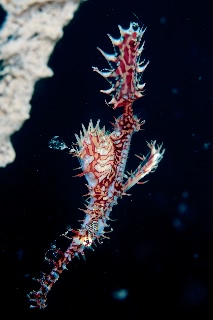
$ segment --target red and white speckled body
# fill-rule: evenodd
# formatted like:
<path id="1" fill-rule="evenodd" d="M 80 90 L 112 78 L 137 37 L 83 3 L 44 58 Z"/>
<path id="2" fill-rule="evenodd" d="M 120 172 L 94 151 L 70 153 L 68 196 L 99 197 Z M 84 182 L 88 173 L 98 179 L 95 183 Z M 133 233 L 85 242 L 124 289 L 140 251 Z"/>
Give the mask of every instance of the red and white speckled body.
<path id="1" fill-rule="evenodd" d="M 91 119 L 87 130 L 83 125 L 80 134 L 76 136 L 77 143 L 69 152 L 78 158 L 82 171 L 76 176 L 85 176 L 88 188 L 88 199 L 85 209 L 80 209 L 85 212 L 85 217 L 79 229 L 75 230 L 70 229 L 63 235 L 70 240 L 70 244 L 65 253 L 53 246 L 50 251 L 57 253 L 57 259 L 47 259 L 53 266 L 49 274 L 45 274 L 38 280 L 41 288 L 37 291 L 33 291 L 28 295 L 32 304 L 31 307 L 37 307 L 41 309 L 45 307 L 48 293 L 68 263 L 76 256 L 80 254 L 84 257 L 84 252 L 86 248 L 91 248 L 96 239 L 99 243 L 105 236 L 105 230 L 108 226 L 107 222 L 110 220 L 110 213 L 117 200 L 146 175 L 156 169 L 163 156 L 164 150 L 161 150 L 161 146 L 157 146 L 155 141 L 148 144 L 150 151 L 147 157 L 139 157 L 141 162 L 136 170 L 128 177 L 125 175 L 125 169 L 130 147 L 131 140 L 133 133 L 139 131 L 144 123 L 139 120 L 133 113 L 132 105 L 135 100 L 142 97 L 143 89 L 145 84 L 141 82 L 141 76 L 148 63 L 144 63 L 140 61 L 140 56 L 142 52 L 144 44 L 140 45 L 144 30 L 139 27 L 137 23 L 132 22 L 127 30 L 119 26 L 121 36 L 118 40 L 109 36 L 114 47 L 115 54 L 107 54 L 99 49 L 110 65 L 110 69 L 100 71 L 95 67 L 92 69 L 107 79 L 111 85 L 111 89 L 101 91 L 112 96 L 111 101 L 107 103 L 114 109 L 122 107 L 124 112 L 116 119 L 111 133 L 106 132 L 105 129 L 99 126 L 99 120 L 94 127 Z M 57 143 L 57 138 L 53 138 L 49 146 L 58 149 L 64 149 L 64 145 Z"/>

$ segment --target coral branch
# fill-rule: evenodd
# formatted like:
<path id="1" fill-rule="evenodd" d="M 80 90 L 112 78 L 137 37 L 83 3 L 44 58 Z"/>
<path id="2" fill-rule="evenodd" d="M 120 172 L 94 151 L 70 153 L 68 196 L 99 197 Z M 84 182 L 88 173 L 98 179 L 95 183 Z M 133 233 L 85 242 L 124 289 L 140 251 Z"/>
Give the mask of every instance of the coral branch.
<path id="1" fill-rule="evenodd" d="M 6 19 L 0 31 L 0 62 L 1 60 L 0 75 L 1 79 L 0 84 L 0 167 L 4 167 L 15 160 L 15 152 L 10 141 L 10 136 L 16 131 L 20 129 L 24 121 L 28 119 L 31 107 L 30 102 L 36 81 L 42 78 L 53 76 L 53 72 L 47 65 L 48 59 L 52 52 L 56 43 L 63 36 L 63 27 L 69 23 L 78 7 L 80 0 L 12 0 L 2 0 L 1 4 L 7 13 Z"/>

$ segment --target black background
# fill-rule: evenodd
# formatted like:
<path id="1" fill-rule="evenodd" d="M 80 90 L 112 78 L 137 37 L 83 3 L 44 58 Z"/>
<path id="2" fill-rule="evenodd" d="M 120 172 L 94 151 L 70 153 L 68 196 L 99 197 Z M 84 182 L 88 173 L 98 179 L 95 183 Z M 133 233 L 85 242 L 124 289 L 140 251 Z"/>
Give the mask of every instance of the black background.
<path id="1" fill-rule="evenodd" d="M 213 216 L 212 193 L 213 172 L 212 168 L 213 72 L 213 33 L 211 1 L 182 1 L 178 0 L 148 1 L 97 0 L 84 2 L 76 13 L 74 18 L 64 30 L 64 36 L 57 44 L 49 62 L 55 76 L 37 82 L 31 102 L 31 118 L 11 137 L 16 153 L 15 162 L 0 170 L 1 205 L 0 210 L 1 312 L 6 311 L 8 318 L 11 311 L 16 313 L 17 319 L 21 319 L 26 315 L 31 319 L 49 318 L 53 315 L 72 317 L 77 315 L 81 318 L 119 315 L 133 319 L 149 315 L 168 316 L 172 319 L 178 314 L 190 316 L 199 315 L 204 319 L 213 314 Z M 78 227 L 83 215 L 77 208 L 83 208 L 84 200 L 81 196 L 87 192 L 84 178 L 72 178 L 78 172 L 72 169 L 79 166 L 77 159 L 64 152 L 48 149 L 48 141 L 57 134 L 69 145 L 75 141 L 74 133 L 79 133 L 82 122 L 86 127 L 90 119 L 95 123 L 100 118 L 100 125 L 110 130 L 114 115 L 118 117 L 120 110 L 115 112 L 103 102 L 109 98 L 98 91 L 109 87 L 106 81 L 92 71 L 92 66 L 107 67 L 105 60 L 97 50 L 97 46 L 109 53 L 114 52 L 107 33 L 119 38 L 118 24 L 127 29 L 131 21 L 136 21 L 147 27 L 144 37 L 146 42 L 143 58 L 151 61 L 142 78 L 146 83 L 146 96 L 134 103 L 134 113 L 146 120 L 145 129 L 133 136 L 127 170 L 135 169 L 139 161 L 133 154 L 147 153 L 146 141 L 156 140 L 166 148 L 165 155 L 156 172 L 150 175 L 148 184 L 134 186 L 131 190 L 131 197 L 124 197 L 113 210 L 112 217 L 117 221 L 110 223 L 114 230 L 110 235 L 110 240 L 106 240 L 92 252 L 86 252 L 86 261 L 78 260 L 73 261 L 49 294 L 48 307 L 41 311 L 29 309 L 29 303 L 26 296 L 29 291 L 38 288 L 32 277 L 38 277 L 41 270 L 45 269 L 43 258 L 51 243 L 65 231 L 67 226 Z M 116 298 L 123 292 L 127 293 L 125 299 Z"/>

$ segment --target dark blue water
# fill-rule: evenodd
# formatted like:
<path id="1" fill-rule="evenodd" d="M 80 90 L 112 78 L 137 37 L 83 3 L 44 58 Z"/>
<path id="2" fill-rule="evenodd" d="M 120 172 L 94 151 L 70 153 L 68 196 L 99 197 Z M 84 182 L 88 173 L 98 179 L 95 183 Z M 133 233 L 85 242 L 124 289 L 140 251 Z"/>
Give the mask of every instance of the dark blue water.
<path id="1" fill-rule="evenodd" d="M 3 296 L 0 301 L 1 310 L 9 311 L 15 309 L 19 319 L 28 314 L 28 319 L 46 317 L 53 315 L 74 317 L 78 312 L 83 318 L 90 315 L 125 316 L 130 319 L 143 318 L 157 310 L 158 315 L 169 315 L 172 319 L 177 313 L 190 316 L 199 315 L 206 320 L 206 314 L 213 314 L 213 203 L 212 199 L 213 181 L 212 157 L 213 83 L 213 34 L 212 11 L 210 1 L 182 1 L 178 0 L 166 1 L 114 0 L 88 1 L 82 4 L 71 23 L 64 29 L 64 37 L 58 42 L 48 64 L 54 70 L 54 77 L 37 82 L 31 104 L 31 117 L 11 138 L 16 151 L 16 159 L 12 164 L 0 169 L 0 185 L 1 195 L 0 220 L 1 288 Z M 100 76 L 92 71 L 92 65 L 101 69 L 107 67 L 105 60 L 95 48 L 99 47 L 110 54 L 113 50 L 107 33 L 119 38 L 118 24 L 127 29 L 131 20 L 146 25 L 144 58 L 150 61 L 143 78 L 146 83 L 146 96 L 135 103 L 134 110 L 138 117 L 146 120 L 145 129 L 133 136 L 127 170 L 135 170 L 139 161 L 133 154 L 147 154 L 146 141 L 156 140 L 166 148 L 165 155 L 156 172 L 150 175 L 148 184 L 135 186 L 131 190 L 131 197 L 124 197 L 113 210 L 112 216 L 116 221 L 110 223 L 114 230 L 102 245 L 98 245 L 94 252 L 86 253 L 87 261 L 73 261 L 49 294 L 48 307 L 43 311 L 31 311 L 25 294 L 37 287 L 31 279 L 39 276 L 39 272 L 45 269 L 43 258 L 50 245 L 69 226 L 78 227 L 83 214 L 78 208 L 83 208 L 83 195 L 86 191 L 84 178 L 72 178 L 78 171 L 72 170 L 79 166 L 77 159 L 66 153 L 48 148 L 48 141 L 57 134 L 69 145 L 75 141 L 74 133 L 79 133 L 82 123 L 87 126 L 91 118 L 110 130 L 113 116 L 119 116 L 119 110 L 115 112 L 104 103 L 109 98 L 100 93 L 99 89 L 108 89 L 108 85 Z"/>

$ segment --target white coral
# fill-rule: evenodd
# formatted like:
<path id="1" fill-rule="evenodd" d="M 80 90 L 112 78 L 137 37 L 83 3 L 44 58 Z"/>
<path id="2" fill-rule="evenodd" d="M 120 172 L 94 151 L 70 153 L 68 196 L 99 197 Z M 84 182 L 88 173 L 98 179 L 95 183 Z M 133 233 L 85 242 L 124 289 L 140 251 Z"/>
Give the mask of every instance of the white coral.
<path id="1" fill-rule="evenodd" d="M 0 167 L 4 167 L 15 160 L 15 152 L 10 141 L 10 136 L 16 131 L 20 129 L 24 121 L 29 118 L 30 108 L 31 110 L 30 102 L 36 81 L 42 78 L 53 76 L 53 72 L 47 65 L 48 61 L 57 41 L 63 36 L 63 27 L 69 23 L 78 7 L 81 0 L 2 0 L 1 4 L 7 13 L 6 19 L 0 31 L 0 60 L 2 64 L 0 68 L 0 163 Z"/>

